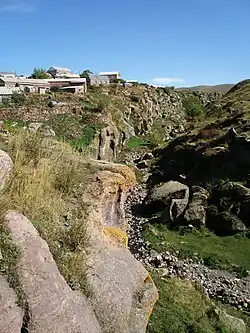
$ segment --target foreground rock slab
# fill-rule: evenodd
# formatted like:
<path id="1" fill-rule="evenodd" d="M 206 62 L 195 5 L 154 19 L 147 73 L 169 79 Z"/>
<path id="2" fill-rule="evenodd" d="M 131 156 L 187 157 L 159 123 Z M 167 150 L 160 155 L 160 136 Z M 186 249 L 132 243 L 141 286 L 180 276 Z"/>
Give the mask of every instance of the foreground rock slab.
<path id="1" fill-rule="evenodd" d="M 27 324 L 29 333 L 90 333 L 102 333 L 101 329 L 93 312 L 85 297 L 71 290 L 60 273 L 46 243 L 40 236 L 30 221 L 21 214 L 13 211 L 7 214 L 6 221 L 11 233 L 14 242 L 20 249 L 22 254 L 18 270 L 18 274 L 23 290 L 26 295 L 30 321 Z"/>
<path id="2" fill-rule="evenodd" d="M 10 288 L 7 282 L 4 277 L 0 276 L 0 312 L 1 316 L 0 323 L 0 332 L 5 333 L 20 333 L 22 325 L 23 319 L 23 311 L 17 304 L 17 297 L 13 289 Z"/>

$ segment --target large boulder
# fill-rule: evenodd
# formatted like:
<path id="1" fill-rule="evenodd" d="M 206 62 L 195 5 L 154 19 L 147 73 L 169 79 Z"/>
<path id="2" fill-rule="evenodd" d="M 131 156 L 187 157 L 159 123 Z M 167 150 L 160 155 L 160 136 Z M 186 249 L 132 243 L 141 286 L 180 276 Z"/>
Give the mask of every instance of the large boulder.
<path id="1" fill-rule="evenodd" d="M 189 198 L 189 188 L 185 185 L 176 181 L 170 181 L 153 188 L 147 197 L 145 201 L 146 206 L 148 211 L 154 213 L 161 211 L 163 214 L 164 218 L 168 219 L 172 221 L 176 220 L 183 213 L 187 206 Z"/>
<path id="2" fill-rule="evenodd" d="M 191 224 L 200 227 L 205 225 L 206 220 L 206 216 L 207 200 L 209 196 L 209 195 L 208 191 L 203 188 L 199 186 L 193 186 L 192 189 L 193 194 L 192 198 L 184 215 L 184 220 L 186 224 Z"/>
<path id="3" fill-rule="evenodd" d="M 17 297 L 13 289 L 10 288 L 7 282 L 4 277 L 0 276 L 0 315 L 1 313 L 0 320 L 0 332 L 7 333 L 20 333 L 23 321 L 23 315 L 24 315 L 23 311 L 17 304 Z"/>
<path id="4" fill-rule="evenodd" d="M 216 233 L 223 236 L 232 235 L 242 232 L 246 231 L 246 227 L 242 221 L 236 216 L 232 214 L 229 212 L 222 212 L 217 215 L 212 219 L 210 219 L 209 226 L 209 228 L 213 230 Z"/>
<path id="5" fill-rule="evenodd" d="M 237 318 L 226 313 L 227 312 L 221 309 L 217 308 L 214 311 L 217 318 L 224 327 L 228 333 L 246 333 L 247 330 L 245 322 L 242 319 L 238 318 Z"/>
<path id="6" fill-rule="evenodd" d="M 29 322 L 27 324 L 29 328 L 29 333 L 46 333 L 50 332 L 57 333 L 101 333 L 101 329 L 94 314 L 87 300 L 84 296 L 72 291 L 60 273 L 54 260 L 47 244 L 40 236 L 30 221 L 21 214 L 13 211 L 7 214 L 6 219 L 7 226 L 10 230 L 14 242 L 20 249 L 22 254 L 19 265 L 17 268 L 17 273 L 24 293 L 26 297 L 27 305 L 29 312 Z"/>

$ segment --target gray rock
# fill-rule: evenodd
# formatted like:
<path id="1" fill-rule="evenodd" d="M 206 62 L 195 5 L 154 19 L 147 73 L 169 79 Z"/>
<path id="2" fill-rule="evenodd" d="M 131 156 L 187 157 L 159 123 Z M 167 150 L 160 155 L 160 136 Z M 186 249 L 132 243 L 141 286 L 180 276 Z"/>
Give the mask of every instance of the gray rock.
<path id="1" fill-rule="evenodd" d="M 101 333 L 101 329 L 92 310 L 85 297 L 71 290 L 60 273 L 46 243 L 40 236 L 30 221 L 21 214 L 14 212 L 9 212 L 6 217 L 6 222 L 11 232 L 14 243 L 20 248 L 22 255 L 17 271 L 21 285 L 26 296 L 30 313 L 29 333 L 45 333 L 49 332 L 58 333 Z"/>
<path id="2" fill-rule="evenodd" d="M 13 168 L 13 163 L 9 155 L 5 152 L 1 150 L 0 151 L 0 191 L 3 190 L 3 189 L 6 184 L 6 183 L 11 175 Z"/>
<path id="3" fill-rule="evenodd" d="M 246 226 L 244 224 L 238 217 L 234 215 L 229 212 L 225 212 L 218 214 L 214 219 L 214 223 L 213 227 L 214 231 L 223 235 L 232 235 L 246 230 Z"/>
<path id="4" fill-rule="evenodd" d="M 163 209 L 163 216 L 162 214 L 163 219 L 169 219 L 173 221 L 177 219 L 184 211 L 188 203 L 189 197 L 189 188 L 185 185 L 176 181 L 170 181 L 159 186 L 154 187 L 145 202 L 146 204 L 152 206 L 153 210 L 159 210 Z"/>
<path id="5" fill-rule="evenodd" d="M 0 332 L 5 333 L 20 333 L 22 325 L 24 312 L 17 304 L 17 297 L 13 289 L 10 288 L 5 278 L 0 275 L 0 328 Z"/>
<path id="6" fill-rule="evenodd" d="M 225 311 L 218 308 L 216 310 L 215 308 L 215 313 L 222 324 L 229 333 L 246 333 L 246 325 L 244 321 L 242 319 L 234 317 L 226 313 Z"/>
<path id="7" fill-rule="evenodd" d="M 147 153 L 143 156 L 142 160 L 149 160 L 153 158 L 154 157 L 152 153 Z"/>
<path id="8" fill-rule="evenodd" d="M 55 131 L 48 126 L 44 126 L 40 128 L 39 129 L 39 133 L 44 136 L 47 137 L 55 137 L 56 135 Z"/>
<path id="9" fill-rule="evenodd" d="M 29 131 L 33 133 L 36 133 L 38 130 L 43 124 L 41 123 L 35 122 L 37 123 L 30 123 L 28 127 Z"/>

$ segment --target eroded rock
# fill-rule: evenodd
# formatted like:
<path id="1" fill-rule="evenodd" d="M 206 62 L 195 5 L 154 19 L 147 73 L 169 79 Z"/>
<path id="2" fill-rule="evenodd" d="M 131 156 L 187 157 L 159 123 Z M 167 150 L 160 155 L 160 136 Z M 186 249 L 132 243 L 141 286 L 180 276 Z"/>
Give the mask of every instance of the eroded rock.
<path id="1" fill-rule="evenodd" d="M 14 242 L 20 249 L 22 254 L 18 269 L 18 274 L 22 287 L 27 299 L 27 303 L 30 311 L 29 333 L 46 333 L 50 332 L 57 333 L 101 333 L 101 329 L 89 304 L 84 296 L 72 291 L 60 273 L 46 243 L 40 236 L 30 221 L 21 214 L 13 211 L 7 214 L 6 221 L 11 233 Z"/>
<path id="2" fill-rule="evenodd" d="M 10 288 L 5 278 L 0 275 L 0 328 L 0 332 L 5 333 L 20 333 L 23 321 L 23 317 L 24 313 L 22 309 L 17 305 L 17 297 L 14 290 Z"/>
<path id="3" fill-rule="evenodd" d="M 13 167 L 13 163 L 9 155 L 5 152 L 1 150 L 0 151 L 0 189 L 1 191 L 4 187 L 11 174 Z"/>
<path id="4" fill-rule="evenodd" d="M 154 187 L 149 194 L 145 201 L 148 210 L 151 210 L 151 212 L 156 212 L 163 211 L 162 217 L 166 220 L 170 220 L 174 221 L 182 214 L 187 206 L 189 198 L 189 188 L 185 185 L 176 181 L 170 181 L 168 182 Z"/>

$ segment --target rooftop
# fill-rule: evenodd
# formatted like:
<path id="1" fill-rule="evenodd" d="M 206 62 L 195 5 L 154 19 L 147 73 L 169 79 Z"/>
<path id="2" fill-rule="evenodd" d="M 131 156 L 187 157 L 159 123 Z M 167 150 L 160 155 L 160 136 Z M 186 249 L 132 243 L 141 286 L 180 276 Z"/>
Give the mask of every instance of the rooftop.
<path id="1" fill-rule="evenodd" d="M 101 72 L 97 75 L 105 76 L 106 75 L 120 75 L 120 72 L 114 72 L 116 71 L 112 72 Z"/>
<path id="2" fill-rule="evenodd" d="M 67 68 L 58 67 L 54 66 L 51 66 L 48 71 L 52 70 L 56 70 L 60 72 L 70 72 L 71 74 L 71 70 Z"/>

